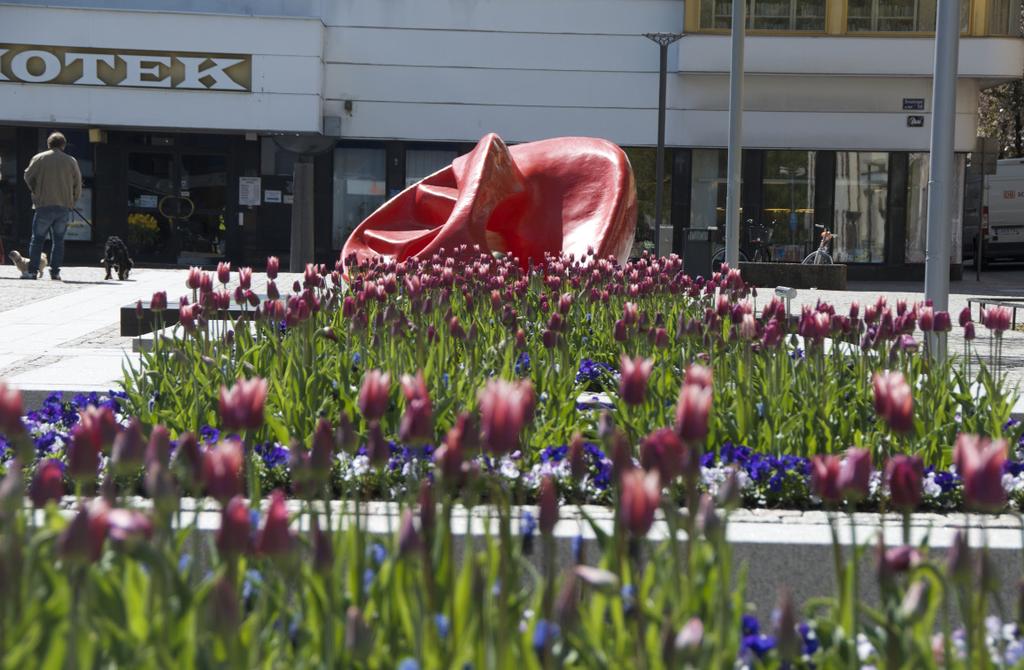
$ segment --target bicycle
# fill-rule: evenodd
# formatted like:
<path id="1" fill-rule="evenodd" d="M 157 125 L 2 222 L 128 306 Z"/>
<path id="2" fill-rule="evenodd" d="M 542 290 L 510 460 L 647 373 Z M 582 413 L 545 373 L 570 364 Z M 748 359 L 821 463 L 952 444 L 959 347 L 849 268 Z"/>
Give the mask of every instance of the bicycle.
<path id="1" fill-rule="evenodd" d="M 803 259 L 802 264 L 811 265 L 829 265 L 833 264 L 833 259 L 828 250 L 829 245 L 835 236 L 824 228 L 821 234 L 821 240 L 818 249 L 808 255 Z M 819 228 L 824 226 L 815 226 Z"/>

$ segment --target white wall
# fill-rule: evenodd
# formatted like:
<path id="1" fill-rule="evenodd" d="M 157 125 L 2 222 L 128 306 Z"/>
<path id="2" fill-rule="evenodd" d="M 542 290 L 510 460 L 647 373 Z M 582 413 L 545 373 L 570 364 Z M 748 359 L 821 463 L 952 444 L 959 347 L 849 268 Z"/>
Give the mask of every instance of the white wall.
<path id="1" fill-rule="evenodd" d="M 0 123 L 58 123 L 137 127 L 168 127 L 221 130 L 316 132 L 321 131 L 323 25 L 319 19 L 275 18 L 49 8 L 29 6 L 0 5 L 0 43 L 70 46 L 116 50 L 142 49 L 155 51 L 253 54 L 252 93 L 135 89 L 100 86 L 0 83 Z"/>
<path id="2" fill-rule="evenodd" d="M 325 5 L 325 113 L 341 116 L 344 137 L 472 141 L 493 130 L 512 142 L 560 135 L 598 135 L 625 145 L 654 145 L 656 129 L 658 48 L 641 33 L 680 30 L 683 3 L 675 0 L 340 0 Z M 745 143 L 753 147 L 884 149 L 927 150 L 929 117 L 922 128 L 908 128 L 902 97 L 931 98 L 930 65 L 934 41 L 927 38 L 828 38 L 749 37 Z M 688 34 L 670 55 L 667 142 L 679 146 L 725 146 L 728 98 L 728 37 Z M 973 149 L 979 81 L 1010 77 L 1024 69 L 1024 41 L 1013 39 L 964 39 L 958 105 L 957 150 Z M 344 101 L 352 101 L 352 114 L 344 112 Z"/>

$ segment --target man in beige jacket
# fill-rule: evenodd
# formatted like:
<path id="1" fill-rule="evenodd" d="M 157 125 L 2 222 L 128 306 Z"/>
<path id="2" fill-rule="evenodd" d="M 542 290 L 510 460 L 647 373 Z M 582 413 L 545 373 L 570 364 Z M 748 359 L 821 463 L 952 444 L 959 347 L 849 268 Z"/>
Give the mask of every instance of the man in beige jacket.
<path id="1" fill-rule="evenodd" d="M 71 219 L 72 209 L 80 196 L 82 188 L 82 179 L 77 161 L 65 153 L 66 140 L 63 134 L 55 131 L 47 139 L 48 150 L 35 155 L 30 162 L 24 174 L 25 181 L 31 193 L 35 211 L 29 253 L 29 268 L 21 275 L 22 279 L 37 279 L 43 244 L 48 233 L 53 240 L 49 263 L 51 279 L 59 281 L 64 247 L 64 238 Z"/>

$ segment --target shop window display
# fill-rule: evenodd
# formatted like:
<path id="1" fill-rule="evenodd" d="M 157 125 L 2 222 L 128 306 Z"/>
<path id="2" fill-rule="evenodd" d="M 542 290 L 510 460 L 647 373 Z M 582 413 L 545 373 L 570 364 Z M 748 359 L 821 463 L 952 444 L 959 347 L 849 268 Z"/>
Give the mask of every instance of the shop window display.
<path id="1" fill-rule="evenodd" d="M 884 152 L 838 152 L 836 159 L 836 177 L 834 191 L 834 260 L 841 263 L 884 263 L 889 167 L 889 154 Z"/>
<path id="2" fill-rule="evenodd" d="M 761 225 L 769 232 L 771 259 L 777 261 L 799 262 L 811 249 L 814 239 L 815 151 L 796 151 L 770 150 L 765 152 L 763 180 L 763 192 L 764 202 Z"/>
<path id="3" fill-rule="evenodd" d="M 361 148 L 341 147 L 335 150 L 334 160 L 332 248 L 341 249 L 349 235 L 358 225 L 386 201 L 386 156 L 384 148 Z"/>

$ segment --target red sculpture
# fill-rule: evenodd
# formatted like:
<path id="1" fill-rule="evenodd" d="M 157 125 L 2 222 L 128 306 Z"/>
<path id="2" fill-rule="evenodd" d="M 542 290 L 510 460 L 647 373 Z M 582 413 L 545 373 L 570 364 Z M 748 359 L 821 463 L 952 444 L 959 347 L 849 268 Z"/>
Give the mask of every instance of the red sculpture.
<path id="1" fill-rule="evenodd" d="M 454 160 L 452 164 L 415 184 L 381 206 L 355 229 L 346 242 L 341 256 L 347 263 L 353 253 L 359 262 L 379 255 L 399 261 L 412 257 L 427 257 L 442 249 L 451 252 L 460 245 L 478 245 L 484 250 L 513 254 L 525 265 L 529 259 L 542 260 L 545 252 L 573 254 L 580 258 L 590 247 L 600 256 L 612 255 L 625 262 L 633 241 L 637 215 L 635 181 L 627 156 L 617 145 L 601 139 L 578 137 L 556 138 L 509 147 L 493 132 L 481 139 L 472 152 Z"/>

